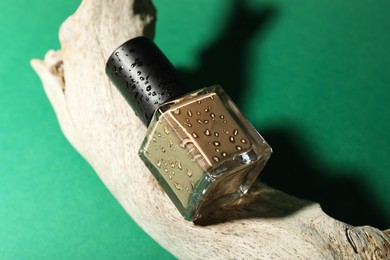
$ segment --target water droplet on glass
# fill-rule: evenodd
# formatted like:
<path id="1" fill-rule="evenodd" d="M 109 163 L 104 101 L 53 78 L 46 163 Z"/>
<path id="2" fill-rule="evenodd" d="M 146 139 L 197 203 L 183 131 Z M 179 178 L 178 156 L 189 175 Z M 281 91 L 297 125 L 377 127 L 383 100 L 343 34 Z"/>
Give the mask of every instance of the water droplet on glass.
<path id="1" fill-rule="evenodd" d="M 236 128 L 233 132 L 233 135 L 236 136 L 238 135 L 238 130 Z"/>
<path id="2" fill-rule="evenodd" d="M 193 174 L 191 170 L 189 169 L 187 169 L 187 175 L 190 177 L 192 177 Z"/>
<path id="3" fill-rule="evenodd" d="M 157 166 L 160 168 L 162 163 L 161 160 L 158 160 L 157 162 Z"/>
<path id="4" fill-rule="evenodd" d="M 206 124 L 208 124 L 210 122 L 207 120 L 202 121 Z"/>
<path id="5" fill-rule="evenodd" d="M 211 107 L 209 106 L 204 110 L 206 113 L 210 111 Z"/>
<path id="6" fill-rule="evenodd" d="M 227 122 L 227 120 L 223 120 L 223 123 L 226 124 Z"/>
<path id="7" fill-rule="evenodd" d="M 160 137 L 161 137 L 161 133 L 158 133 L 157 136 Z"/>
<path id="8" fill-rule="evenodd" d="M 175 163 L 173 162 L 171 162 L 170 166 L 172 167 L 170 168 L 175 168 Z"/>
<path id="9" fill-rule="evenodd" d="M 219 133 L 218 132 L 214 132 L 214 136 L 217 137 L 219 137 Z"/>
<path id="10" fill-rule="evenodd" d="M 172 139 L 169 139 L 169 146 L 171 149 L 174 145 L 174 143 Z"/>
<path id="11" fill-rule="evenodd" d="M 165 147 L 162 147 L 161 150 L 164 154 L 166 151 Z"/>
<path id="12" fill-rule="evenodd" d="M 224 115 L 221 115 L 220 118 L 223 119 L 224 119 Z"/>
<path id="13" fill-rule="evenodd" d="M 156 142 L 157 140 L 154 136 L 152 139 L 153 142 Z"/>
<path id="14" fill-rule="evenodd" d="M 207 128 L 204 133 L 206 136 L 210 136 L 211 134 L 211 133 Z"/>
<path id="15" fill-rule="evenodd" d="M 214 156 L 213 159 L 216 163 L 217 162 L 219 161 L 219 158 L 216 156 Z"/>
<path id="16" fill-rule="evenodd" d="M 190 117 L 192 117 L 192 113 L 189 109 L 187 112 L 187 115 Z"/>
<path id="17" fill-rule="evenodd" d="M 225 156 L 226 158 L 227 154 L 226 152 L 222 152 L 221 154 L 224 158 Z"/>
<path id="18" fill-rule="evenodd" d="M 226 135 L 229 135 L 229 131 L 228 131 L 225 129 L 223 130 Z"/>
<path id="19" fill-rule="evenodd" d="M 203 125 L 203 121 L 199 119 L 197 119 L 197 122 L 202 125 Z"/>
<path id="20" fill-rule="evenodd" d="M 192 127 L 192 124 L 190 123 L 185 123 L 183 124 L 189 127 Z"/>
<path id="21" fill-rule="evenodd" d="M 242 138 L 241 141 L 241 142 L 245 144 L 246 143 L 247 143 L 246 139 Z"/>
<path id="22" fill-rule="evenodd" d="M 152 87 L 150 85 L 146 87 L 146 91 L 150 91 Z"/>
<path id="23" fill-rule="evenodd" d="M 230 136 L 229 139 L 230 142 L 234 143 L 235 142 L 235 138 L 232 136 Z"/>
<path id="24" fill-rule="evenodd" d="M 122 61 L 121 60 L 119 56 L 119 52 L 115 52 L 116 57 L 117 55 L 118 61 Z"/>
<path id="25" fill-rule="evenodd" d="M 199 100 L 196 102 L 199 104 L 201 104 L 201 101 Z"/>
<path id="26" fill-rule="evenodd" d="M 141 71 L 137 71 L 137 75 L 140 76 L 141 75 Z"/>
<path id="27" fill-rule="evenodd" d="M 198 164 L 199 160 L 203 160 L 203 156 L 201 154 L 197 154 L 190 160 L 193 162 L 197 162 Z"/>
<path id="28" fill-rule="evenodd" d="M 185 138 L 185 140 L 184 138 L 180 144 L 180 147 L 183 148 L 184 148 L 188 145 L 193 143 L 192 142 L 190 138 Z"/>
<path id="29" fill-rule="evenodd" d="M 201 115 L 201 114 L 198 110 L 197 115 Z"/>
<path id="30" fill-rule="evenodd" d="M 172 112 L 176 115 L 179 115 L 181 113 L 180 109 L 176 109 Z"/>
<path id="31" fill-rule="evenodd" d="M 179 190 L 183 190 L 183 189 L 180 185 L 179 183 L 175 182 L 174 181 L 175 188 Z"/>
<path id="32" fill-rule="evenodd" d="M 240 146 L 236 146 L 236 148 L 238 151 L 242 150 L 242 147 Z"/>
<path id="33" fill-rule="evenodd" d="M 182 170 L 182 166 L 180 161 L 176 161 L 176 164 L 179 169 Z"/>
<path id="34" fill-rule="evenodd" d="M 170 175 L 168 175 L 170 180 L 171 178 L 172 180 L 172 176 Z"/>
<path id="35" fill-rule="evenodd" d="M 219 148 L 215 148 L 215 151 L 219 153 L 220 151 L 220 149 Z"/>
<path id="36" fill-rule="evenodd" d="M 167 126 L 164 126 L 164 131 L 168 136 L 170 133 L 170 132 Z"/>
<path id="37" fill-rule="evenodd" d="M 199 137 L 196 133 L 192 133 L 192 135 L 194 138 L 198 138 Z"/>
<path id="38" fill-rule="evenodd" d="M 218 141 L 214 141 L 213 144 L 216 146 L 220 146 L 220 143 Z"/>

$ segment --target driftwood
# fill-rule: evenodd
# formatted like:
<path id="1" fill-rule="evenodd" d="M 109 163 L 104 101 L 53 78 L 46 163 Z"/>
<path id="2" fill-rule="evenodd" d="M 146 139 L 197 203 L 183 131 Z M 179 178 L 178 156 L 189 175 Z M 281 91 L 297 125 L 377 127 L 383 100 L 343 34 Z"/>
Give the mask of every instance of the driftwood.
<path id="1" fill-rule="evenodd" d="M 252 259 L 256 258 L 295 259 L 390 259 L 390 230 L 382 231 L 369 226 L 354 227 L 336 220 L 326 215 L 317 204 L 295 198 L 257 182 L 249 194 L 232 205 L 221 209 L 194 224 L 183 219 L 138 157 L 137 152 L 146 130 L 116 89 L 109 81 L 104 71 L 106 59 L 115 48 L 128 39 L 140 35 L 154 36 L 155 9 L 149 0 L 84 0 L 76 13 L 64 22 L 60 30 L 61 50 L 48 52 L 44 60 L 32 60 L 31 64 L 41 79 L 47 95 L 54 108 L 63 132 L 71 143 L 93 167 L 103 182 L 129 214 L 149 235 L 175 256 L 185 259 Z"/>

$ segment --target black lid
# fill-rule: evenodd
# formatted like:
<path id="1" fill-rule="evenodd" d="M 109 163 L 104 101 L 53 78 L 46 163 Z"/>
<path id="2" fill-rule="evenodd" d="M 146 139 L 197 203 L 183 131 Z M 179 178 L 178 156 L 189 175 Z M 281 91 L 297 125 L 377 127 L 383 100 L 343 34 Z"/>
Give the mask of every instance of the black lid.
<path id="1" fill-rule="evenodd" d="M 148 125 L 154 113 L 158 106 L 168 101 L 172 100 L 189 92 L 186 86 L 180 80 L 174 67 L 153 41 L 145 37 L 137 37 L 126 42 L 116 49 L 109 58 L 106 65 L 106 73 L 131 106 L 138 117 L 142 120 L 145 125 Z"/>

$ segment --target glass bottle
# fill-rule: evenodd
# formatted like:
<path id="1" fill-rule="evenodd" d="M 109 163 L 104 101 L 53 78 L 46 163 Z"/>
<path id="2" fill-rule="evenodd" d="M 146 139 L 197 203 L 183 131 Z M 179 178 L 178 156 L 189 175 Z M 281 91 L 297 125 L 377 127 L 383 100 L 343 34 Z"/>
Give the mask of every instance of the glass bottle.
<path id="1" fill-rule="evenodd" d="M 247 193 L 249 189 L 265 165 L 272 152 L 271 148 L 257 131 L 241 113 L 237 107 L 221 87 L 217 85 L 191 92 L 180 80 L 173 66 L 155 44 L 150 39 L 143 37 L 138 37 L 128 41 L 119 47 L 110 57 L 107 63 L 106 70 L 108 75 L 140 118 L 148 128 L 145 138 L 139 151 L 139 155 L 163 188 L 183 216 L 188 220 L 195 220 Z"/>

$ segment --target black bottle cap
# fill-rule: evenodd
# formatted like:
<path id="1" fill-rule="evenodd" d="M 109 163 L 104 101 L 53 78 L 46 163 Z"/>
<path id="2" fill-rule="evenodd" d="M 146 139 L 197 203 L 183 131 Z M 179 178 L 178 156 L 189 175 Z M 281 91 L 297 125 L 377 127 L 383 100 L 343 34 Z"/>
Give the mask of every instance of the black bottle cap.
<path id="1" fill-rule="evenodd" d="M 186 86 L 180 80 L 174 67 L 153 41 L 145 37 L 137 37 L 126 42 L 117 48 L 109 58 L 106 65 L 106 73 L 131 106 L 138 117 L 142 120 L 145 125 L 148 125 L 156 109 L 162 104 L 168 101 L 172 100 L 189 92 Z"/>

